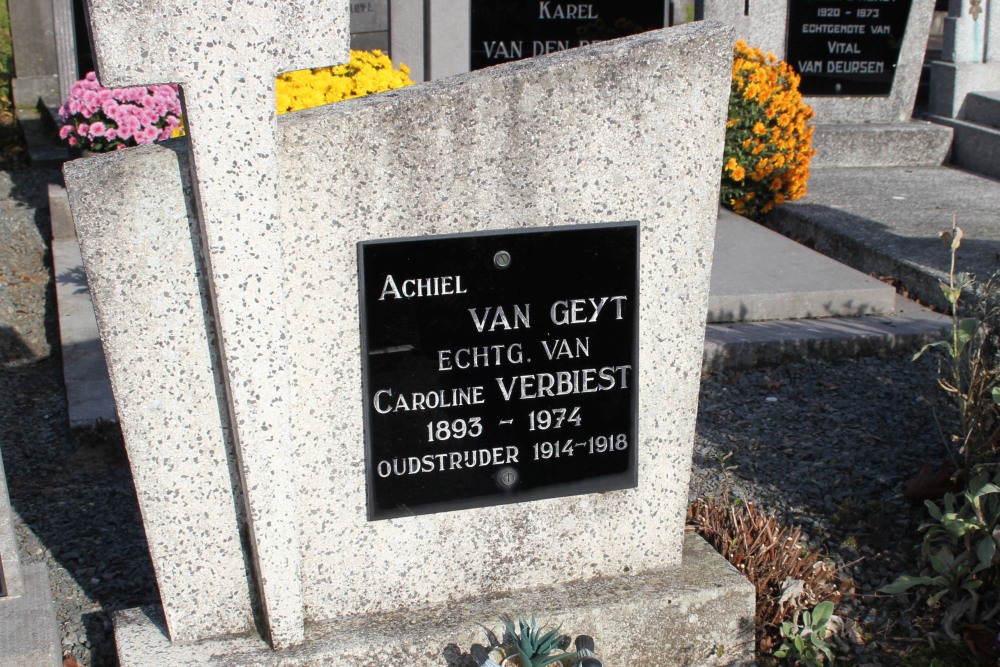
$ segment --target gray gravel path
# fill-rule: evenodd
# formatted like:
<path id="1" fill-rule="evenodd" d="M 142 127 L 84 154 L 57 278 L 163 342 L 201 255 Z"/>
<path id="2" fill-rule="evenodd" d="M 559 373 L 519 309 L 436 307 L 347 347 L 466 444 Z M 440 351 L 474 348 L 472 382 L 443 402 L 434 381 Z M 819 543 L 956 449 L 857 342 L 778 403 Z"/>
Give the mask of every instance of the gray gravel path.
<path id="1" fill-rule="evenodd" d="M 703 379 L 691 496 L 718 495 L 725 486 L 782 519 L 804 526 L 813 545 L 824 548 L 857 583 L 858 596 L 842 610 L 856 621 L 855 664 L 883 665 L 881 636 L 917 634 L 892 603 L 871 598 L 871 592 L 913 562 L 917 527 L 923 512 L 900 499 L 901 486 L 925 460 L 940 460 L 943 450 L 929 406 L 936 402 L 934 362 L 917 363 L 898 357 L 849 359 L 834 362 L 804 361 L 750 372 L 717 374 Z M 45 184 L 58 177 L 53 171 L 0 172 L 0 235 L 8 241 L 0 246 L 0 446 L 8 474 L 22 553 L 28 562 L 45 562 L 49 568 L 64 648 L 85 667 L 116 665 L 110 619 L 113 610 L 157 602 L 157 593 L 125 456 L 115 429 L 75 433 L 68 430 L 58 342 L 51 263 L 47 251 L 48 221 L 43 199 Z M 723 466 L 737 466 L 724 474 Z"/>

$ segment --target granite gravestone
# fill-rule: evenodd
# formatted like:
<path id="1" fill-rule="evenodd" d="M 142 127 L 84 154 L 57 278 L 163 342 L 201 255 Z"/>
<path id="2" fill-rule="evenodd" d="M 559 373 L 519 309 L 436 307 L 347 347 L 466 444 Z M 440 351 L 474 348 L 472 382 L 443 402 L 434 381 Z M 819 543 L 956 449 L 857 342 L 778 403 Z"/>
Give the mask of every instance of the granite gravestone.
<path id="1" fill-rule="evenodd" d="M 1000 20 L 996 17 L 999 11 L 994 3 L 952 2 L 948 4 L 948 15 L 945 20 L 941 59 L 932 63 L 929 108 L 930 113 L 941 117 L 963 119 L 967 118 L 966 97 L 973 92 L 996 92 L 1000 87 Z M 977 117 L 973 122 L 983 122 Z"/>
<path id="2" fill-rule="evenodd" d="M 379 50 L 385 53 L 389 53 L 389 0 L 350 0 L 351 49 L 360 50 Z"/>
<path id="3" fill-rule="evenodd" d="M 394 61 L 410 65 L 414 80 L 430 80 L 506 62 L 553 52 L 666 26 L 671 3 L 667 0 L 639 0 L 628 3 L 594 0 L 582 3 L 557 0 L 437 0 L 433 3 L 411 3 L 396 1 L 390 13 L 390 51 Z"/>
<path id="4" fill-rule="evenodd" d="M 887 96 L 891 93 L 903 38 L 911 7 L 911 0 L 828 1 L 804 1 L 789 4 L 786 58 L 801 78 L 800 89 L 804 96 Z"/>
<path id="5" fill-rule="evenodd" d="M 786 61 L 802 75 L 802 91 L 807 103 L 814 108 L 817 123 L 891 123 L 907 121 L 911 118 L 934 6 L 934 0 L 755 0 L 739 3 L 728 0 L 703 0 L 701 14 L 702 18 L 722 20 L 735 26 L 739 38 Z"/>
<path id="6" fill-rule="evenodd" d="M 601 638 L 602 655 L 625 665 L 630 660 L 680 664 L 726 648 L 707 664 L 748 663 L 752 655 L 753 590 L 705 544 L 683 537 L 731 53 L 731 31 L 712 23 L 634 36 L 282 117 L 272 145 L 279 146 L 277 220 L 258 230 L 267 251 L 257 257 L 239 253 L 241 280 L 282 303 L 285 345 L 271 350 L 257 328 L 270 320 L 236 292 L 214 289 L 223 250 L 203 216 L 220 221 L 214 233 L 237 234 L 239 207 L 207 212 L 198 141 L 193 135 L 193 165 L 184 140 L 70 162 L 64 169 L 160 590 L 163 608 L 126 611 L 115 620 L 120 664 L 204 664 L 225 655 L 230 665 L 280 660 L 289 665 L 425 664 L 440 659 L 447 643 L 482 641 L 480 624 L 490 622 L 500 610 L 534 611 Z M 600 490 L 401 511 L 411 498 L 390 500 L 391 516 L 370 517 L 380 445 L 388 442 L 372 422 L 366 452 L 365 414 L 436 393 L 433 383 L 394 393 L 382 384 L 414 374 L 405 368 L 374 369 L 371 352 L 382 350 L 387 361 L 410 359 L 406 349 L 419 346 L 437 365 L 429 369 L 417 365 L 420 381 L 449 374 L 450 388 L 478 387 L 472 366 L 520 343 L 526 359 L 568 348 L 543 335 L 542 321 L 515 331 L 536 296 L 448 304 L 450 297 L 481 295 L 488 284 L 464 269 L 409 272 L 381 262 L 377 251 L 485 233 L 505 243 L 487 256 L 496 272 L 542 271 L 575 242 L 559 239 L 559 252 L 524 263 L 525 251 L 501 236 L 522 231 L 530 246 L 564 227 L 634 230 L 636 240 L 602 242 L 599 254 L 580 257 L 573 270 L 586 277 L 603 258 L 633 269 L 612 274 L 615 282 L 554 284 L 539 312 L 581 333 L 561 335 L 572 355 L 515 372 L 505 362 L 481 381 L 495 407 L 547 374 L 568 373 L 566 403 L 531 406 L 519 397 L 516 412 L 479 415 L 424 411 L 406 430 L 421 471 L 431 486 L 465 476 L 465 451 L 517 447 L 518 464 L 554 459 L 555 429 L 585 444 L 573 449 L 573 463 L 594 456 L 622 457 L 622 476 Z M 284 388 L 291 432 L 281 438 L 283 475 L 295 482 L 283 503 L 253 505 L 267 480 L 247 473 L 269 450 L 271 424 L 243 416 L 235 399 L 232 363 L 251 363 L 258 355 L 271 374 L 257 381 Z M 424 331 L 399 341 L 369 342 L 374 330 L 394 329 L 368 317 L 361 333 L 361 303 L 425 293 L 412 301 L 419 312 L 437 298 L 443 307 L 463 307 L 467 334 L 483 344 L 445 339 L 460 327 L 398 316 L 399 329 Z M 274 43 L 256 29 L 267 21 L 211 22 L 226 27 L 228 39 L 190 35 L 191 43 Z M 246 77 L 246 59 L 208 58 L 197 90 Z M 250 526 L 294 528 L 293 540 L 280 546 L 290 562 L 263 555 Z M 585 388 L 614 381 L 613 415 L 587 400 Z M 363 296 L 359 250 L 377 248 L 371 276 L 378 296 Z M 245 604 L 258 613 L 258 632 L 297 646 L 273 654 L 242 614 Z M 296 576 L 295 588 L 273 603 L 264 585 Z M 227 330 L 222 312 L 250 309 L 241 331 Z M 447 470 L 423 470 L 425 456 L 444 452 Z M 546 436 L 506 436 L 500 421 Z M 257 400 L 273 398 L 246 378 L 241 388 Z M 258 350 L 249 362 L 231 350 Z M 246 160 L 233 152 L 225 168 Z"/>
<path id="7" fill-rule="evenodd" d="M 726 21 L 736 28 L 737 36 L 787 62 L 801 74 L 804 101 L 815 111 L 813 145 L 816 151 L 811 167 L 900 166 L 939 166 L 947 156 L 951 143 L 951 130 L 926 122 L 912 121 L 912 116 L 935 0 L 795 0 L 748 0 L 744 4 L 725 0 L 701 0 L 701 17 Z"/>
<path id="8" fill-rule="evenodd" d="M 241 480 L 241 499 L 246 505 L 245 525 L 253 551 L 257 585 L 267 621 L 266 633 L 276 647 L 302 641 L 302 604 L 295 505 L 293 442 L 288 346 L 288 320 L 281 285 L 284 281 L 284 258 L 279 239 L 278 166 L 274 78 L 281 72 L 346 62 L 349 58 L 347 7 L 331 0 L 285 0 L 278 2 L 191 0 L 184 5 L 156 0 L 87 0 L 96 60 L 102 85 L 116 87 L 172 82 L 181 84 L 184 95 L 184 115 L 196 172 L 195 195 L 205 242 L 204 259 L 212 296 L 212 315 L 224 374 L 217 376 L 236 447 L 233 464 Z M 220 597 L 203 597 L 201 612 L 168 618 L 176 638 L 246 630 L 251 624 L 250 592 L 245 580 L 231 568 L 218 573 L 227 586 L 211 585 Z M 235 524 L 222 528 L 218 543 L 226 546 L 212 555 L 216 562 L 240 559 Z M 190 580 L 176 580 L 168 595 L 190 596 L 199 590 Z M 179 549 L 175 542 L 151 548 Z"/>
<path id="9" fill-rule="evenodd" d="M 469 64 L 473 70 L 512 60 L 554 52 L 663 27 L 665 23 L 665 6 L 663 0 L 638 0 L 625 4 L 611 0 L 591 0 L 587 2 L 561 2 L 557 0 L 470 0 L 471 51 Z"/>

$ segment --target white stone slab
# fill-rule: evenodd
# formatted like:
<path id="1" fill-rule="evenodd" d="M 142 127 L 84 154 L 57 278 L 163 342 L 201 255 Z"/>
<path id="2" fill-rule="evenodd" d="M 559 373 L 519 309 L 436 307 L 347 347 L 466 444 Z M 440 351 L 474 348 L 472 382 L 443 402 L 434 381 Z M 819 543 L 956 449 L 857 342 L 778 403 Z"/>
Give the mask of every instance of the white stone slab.
<path id="1" fill-rule="evenodd" d="M 66 180 L 124 438 L 167 623 L 174 640 L 186 641 L 214 635 L 246 633 L 254 629 L 250 590 L 240 537 L 239 485 L 224 410 L 224 391 L 215 375 L 218 365 L 194 207 L 183 198 L 181 169 L 187 174 L 188 162 L 165 150 L 143 147 L 126 152 L 145 161 L 139 172 L 125 172 L 118 154 L 103 154 L 65 165 Z M 81 172 L 115 187 L 78 183 Z M 99 211 L 115 211 L 117 218 L 104 218 Z"/>
<path id="2" fill-rule="evenodd" d="M 296 448 L 289 403 L 293 394 L 287 348 L 287 323 L 283 296 L 284 264 L 280 240 L 274 77 L 281 72 L 342 63 L 348 60 L 349 6 L 340 0 L 192 0 L 182 3 L 163 0 L 88 0 L 98 76 L 104 85 L 116 86 L 174 82 L 183 86 L 185 119 L 194 163 L 194 188 L 208 260 L 207 265 L 225 373 L 223 377 L 245 502 L 259 597 L 271 642 L 279 647 L 303 640 L 302 608 L 296 518 L 297 490 L 292 478 Z"/>
<path id="3" fill-rule="evenodd" d="M 780 234 L 725 209 L 720 209 L 715 244 L 715 266 L 712 275 L 708 313 L 708 323 L 797 319 L 888 314 L 894 311 L 896 294 L 892 286 L 835 261 Z"/>
<path id="4" fill-rule="evenodd" d="M 117 416 L 112 391 L 89 290 L 65 190 L 62 186 L 49 184 L 48 196 L 52 235 L 51 247 L 58 314 L 60 345 L 70 428 L 92 425 L 100 421 L 117 421 Z"/>
<path id="5" fill-rule="evenodd" d="M 48 578 L 48 572 L 44 563 L 28 564 L 23 567 L 23 588 L 18 596 L 0 597 L 0 667 L 59 667 L 63 664 L 52 594 Z"/>
<path id="6" fill-rule="evenodd" d="M 291 475 L 298 490 L 297 523 L 304 617 L 309 622 L 430 605 L 552 582 L 647 572 L 677 563 L 680 559 L 718 194 L 717 165 L 721 155 L 731 64 L 731 31 L 716 24 L 702 23 L 596 45 L 282 117 L 281 215 L 291 222 L 281 229 L 294 391 L 290 403 L 296 443 Z M 374 522 L 366 522 L 356 243 L 366 239 L 639 219 L 641 226 L 638 489 Z M 74 216 L 81 236 L 89 274 L 105 276 L 103 288 L 92 282 L 106 347 L 128 349 L 131 374 L 155 373 L 163 361 L 142 354 L 168 354 L 172 335 L 192 336 L 193 349 L 209 348 L 203 311 L 176 308 L 174 294 L 128 294 L 167 271 L 184 277 L 184 290 L 198 283 L 189 229 L 175 214 L 185 208 L 183 159 L 165 147 L 146 147 L 71 163 L 66 170 Z M 122 422 L 136 421 L 135 447 L 148 449 L 151 435 L 180 443 L 206 436 L 186 419 L 151 422 L 133 405 L 126 411 L 118 397 Z M 228 487 L 194 476 L 136 483 L 159 496 L 179 487 L 190 497 L 230 493 Z M 174 378 L 154 394 L 177 416 L 187 412 L 191 394 L 206 397 L 212 390 L 174 391 Z M 143 300 L 178 317 L 130 315 Z M 215 538 L 195 532 L 186 546 L 192 551 Z M 129 338 L 139 336 L 166 344 L 146 351 Z M 167 568 L 188 556 L 153 554 Z M 586 551 L 567 548 L 588 530 Z M 174 368 L 187 371 L 186 355 L 173 355 Z M 149 460 L 136 470 L 137 478 L 156 469 Z M 169 258 L 162 266 L 149 266 L 151 256 Z M 125 395 L 144 381 L 133 375 Z M 122 189 L 122 196 L 86 195 Z M 138 330 L 124 330 L 126 314 Z M 137 235 L 149 248 L 132 248 Z"/>

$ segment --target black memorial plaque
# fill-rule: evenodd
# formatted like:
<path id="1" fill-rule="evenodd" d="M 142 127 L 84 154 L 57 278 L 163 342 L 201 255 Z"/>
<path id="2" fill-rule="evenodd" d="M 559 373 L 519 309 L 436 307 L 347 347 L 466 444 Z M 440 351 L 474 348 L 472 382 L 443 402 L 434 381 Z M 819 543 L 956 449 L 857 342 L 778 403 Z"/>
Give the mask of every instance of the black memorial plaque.
<path id="1" fill-rule="evenodd" d="M 665 27 L 664 0 L 635 0 L 627 3 L 609 0 L 592 0 L 588 2 L 559 2 L 548 0 L 471 0 L 470 11 L 471 37 L 471 69 L 479 69 L 505 62 L 553 52 Z"/>
<path id="2" fill-rule="evenodd" d="M 891 92 L 912 0 L 789 0 L 786 60 L 801 77 L 800 91 L 806 96 L 888 96 Z"/>
<path id="3" fill-rule="evenodd" d="M 636 473 L 638 224 L 616 223 L 359 243 L 361 320 L 369 519 L 380 519 L 635 487 Z"/>

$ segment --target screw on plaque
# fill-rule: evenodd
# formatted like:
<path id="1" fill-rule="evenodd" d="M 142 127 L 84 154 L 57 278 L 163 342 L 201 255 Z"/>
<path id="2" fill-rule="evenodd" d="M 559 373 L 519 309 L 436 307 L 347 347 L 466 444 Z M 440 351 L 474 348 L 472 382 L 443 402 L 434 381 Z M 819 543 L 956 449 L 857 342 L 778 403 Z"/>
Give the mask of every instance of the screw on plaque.
<path id="1" fill-rule="evenodd" d="M 499 470 L 496 474 L 496 478 L 498 486 L 503 489 L 509 489 L 517 483 L 519 476 L 516 470 L 510 467 L 506 467 Z"/>
<path id="2" fill-rule="evenodd" d="M 496 267 L 500 269 L 504 269 L 510 266 L 512 259 L 511 254 L 505 250 L 499 250 L 494 256 L 493 260 Z"/>

